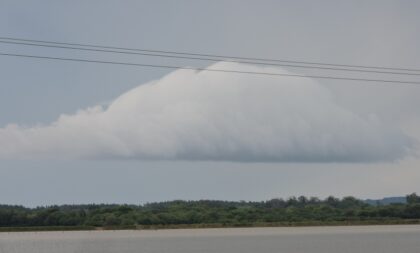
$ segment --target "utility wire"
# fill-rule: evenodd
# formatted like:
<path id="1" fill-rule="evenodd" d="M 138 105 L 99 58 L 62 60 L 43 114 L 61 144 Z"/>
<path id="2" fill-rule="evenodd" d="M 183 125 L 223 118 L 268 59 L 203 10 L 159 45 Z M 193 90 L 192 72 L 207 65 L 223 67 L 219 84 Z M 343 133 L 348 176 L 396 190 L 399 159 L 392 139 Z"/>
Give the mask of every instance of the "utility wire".
<path id="1" fill-rule="evenodd" d="M 94 60 L 73 58 L 55 57 L 46 56 L 30 55 L 23 54 L 1 53 L 0 51 L 0 56 L 8 56 L 28 58 L 37 59 L 54 60 L 67 61 L 77 62 L 96 63 L 104 64 L 121 65 L 131 66 L 146 67 L 158 68 L 175 69 L 182 69 L 199 71 L 220 72 L 230 73 L 245 74 L 259 75 L 274 76 L 283 76 L 305 78 L 330 79 L 338 80 L 359 81 L 369 82 L 384 83 L 414 84 L 420 84 L 420 82 L 413 81 L 391 80 L 373 79 L 357 78 L 353 78 L 330 76 L 309 75 L 287 74 L 268 72 L 241 71 L 236 70 L 216 69 L 199 68 L 191 67 L 187 67 L 168 65 L 160 65 L 148 64 L 136 63 L 120 62 L 110 61 Z"/>
<path id="2" fill-rule="evenodd" d="M 205 57 L 209 57 L 225 59 L 231 59 L 253 61 L 287 63 L 298 64 L 319 65 L 323 66 L 346 67 L 354 68 L 375 69 L 389 70 L 400 71 L 407 71 L 420 72 L 420 69 L 387 67 L 379 66 L 351 65 L 349 64 L 342 64 L 328 63 L 318 62 L 298 61 L 275 59 L 245 57 L 233 56 L 210 54 L 204 54 L 183 52 L 175 51 L 153 50 L 146 49 L 130 48 L 110 46 L 99 45 L 91 44 L 69 43 L 54 41 L 37 40 L 27 39 L 8 37 L 0 37 L 1 40 L 11 40 L 15 41 L 28 42 L 43 43 L 60 45 L 77 46 L 90 47 L 106 49 L 111 49 L 132 51 L 143 52 L 158 53 L 178 55 L 196 56 Z"/>
<path id="3" fill-rule="evenodd" d="M 158 57 L 171 58 L 183 59 L 196 60 L 219 62 L 221 59 L 208 58 L 187 56 L 171 55 L 151 53 L 134 52 L 130 51 L 124 51 L 105 49 L 88 48 L 71 46 L 51 45 L 24 42 L 6 41 L 0 39 L 0 43 L 7 44 L 15 44 L 19 45 L 32 46 L 52 48 L 58 48 L 76 50 L 87 51 L 102 52 L 123 54 L 134 55 L 138 55 Z M 313 69 L 332 70 L 345 71 L 356 72 L 375 73 L 384 74 L 403 75 L 407 75 L 420 76 L 420 73 L 396 72 L 373 70 L 360 69 L 338 68 L 330 67 L 308 66 L 296 65 L 288 64 L 270 63 L 266 63 L 251 61 L 230 60 L 226 59 L 225 62 L 230 62 L 248 64 L 266 65 L 273 66 L 277 66 L 299 68 Z"/>

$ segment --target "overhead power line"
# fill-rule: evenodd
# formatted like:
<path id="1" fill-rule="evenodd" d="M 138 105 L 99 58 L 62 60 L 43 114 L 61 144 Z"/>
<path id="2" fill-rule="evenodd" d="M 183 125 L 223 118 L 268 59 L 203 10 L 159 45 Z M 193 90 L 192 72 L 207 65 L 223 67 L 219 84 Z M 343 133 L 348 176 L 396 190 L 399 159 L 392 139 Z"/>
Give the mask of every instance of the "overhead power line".
<path id="1" fill-rule="evenodd" d="M 199 71 L 220 72 L 242 74 L 262 75 L 269 76 L 283 76 L 303 78 L 330 79 L 337 80 L 360 81 L 368 82 L 385 83 L 413 84 L 420 84 L 420 82 L 412 81 L 392 80 L 374 79 L 356 78 L 342 77 L 330 76 L 308 75 L 288 74 L 268 72 L 241 71 L 237 70 L 217 69 L 199 68 L 168 65 L 158 65 L 152 64 L 134 63 L 124 62 L 108 61 L 96 60 L 84 59 L 72 58 L 56 57 L 33 55 L 20 54 L 6 53 L 0 53 L 1 56 L 6 56 L 21 57 L 29 59 L 36 59 L 55 60 L 76 62 L 95 63 L 105 64 L 120 65 L 130 66 L 145 67 L 157 68 L 176 69 L 182 69 Z"/>
<path id="2" fill-rule="evenodd" d="M 134 55 L 139 55 L 156 57 L 171 58 L 182 59 L 197 60 L 218 62 L 222 60 L 226 62 L 242 63 L 246 64 L 267 65 L 272 66 L 291 67 L 295 68 L 318 69 L 326 70 L 343 71 L 355 72 L 374 73 L 384 74 L 403 75 L 407 75 L 420 76 L 420 73 L 397 72 L 374 70 L 360 69 L 344 68 L 313 66 L 308 66 L 288 64 L 274 63 L 267 63 L 251 61 L 222 59 L 207 58 L 187 56 L 174 55 L 151 53 L 137 52 L 106 49 L 90 48 L 80 47 L 76 46 L 54 45 L 34 43 L 24 42 L 9 41 L 5 41 L 0 39 L 0 43 L 7 44 L 12 44 L 30 46 L 65 49 L 85 51 L 101 52 Z"/>
<path id="3" fill-rule="evenodd" d="M 404 68 L 377 66 L 356 65 L 331 63 L 317 62 L 299 61 L 275 59 L 248 57 L 233 56 L 212 54 L 206 54 L 183 52 L 176 51 L 156 50 L 133 48 L 121 47 L 98 45 L 92 44 L 70 43 L 54 41 L 37 40 L 27 39 L 8 37 L 0 37 L 1 40 L 8 40 L 24 42 L 45 43 L 58 45 L 77 46 L 97 48 L 105 49 L 118 50 L 122 50 L 138 52 L 158 53 L 165 54 L 180 55 L 189 56 L 208 57 L 217 58 L 225 60 L 232 60 L 259 61 L 261 65 L 268 62 L 275 63 L 286 63 L 297 64 L 316 65 L 323 66 L 342 67 L 346 67 L 364 69 L 376 69 L 398 71 L 405 71 L 420 72 L 420 69 Z"/>

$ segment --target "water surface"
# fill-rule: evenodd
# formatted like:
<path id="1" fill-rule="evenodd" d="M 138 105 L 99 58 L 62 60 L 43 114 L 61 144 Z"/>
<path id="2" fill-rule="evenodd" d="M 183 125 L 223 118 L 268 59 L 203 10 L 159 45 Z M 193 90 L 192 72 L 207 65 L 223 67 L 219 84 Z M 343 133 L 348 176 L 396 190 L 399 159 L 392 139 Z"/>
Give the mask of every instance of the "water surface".
<path id="1" fill-rule="evenodd" d="M 239 228 L 205 229 L 156 230 L 136 231 L 82 231 L 60 232 L 24 232 L 0 233 L 0 253 L 118 253 L 195 253 L 199 252 L 210 253 L 284 253 L 346 253 L 420 253 L 420 225 L 394 225 L 392 226 L 313 227 L 285 228 Z"/>

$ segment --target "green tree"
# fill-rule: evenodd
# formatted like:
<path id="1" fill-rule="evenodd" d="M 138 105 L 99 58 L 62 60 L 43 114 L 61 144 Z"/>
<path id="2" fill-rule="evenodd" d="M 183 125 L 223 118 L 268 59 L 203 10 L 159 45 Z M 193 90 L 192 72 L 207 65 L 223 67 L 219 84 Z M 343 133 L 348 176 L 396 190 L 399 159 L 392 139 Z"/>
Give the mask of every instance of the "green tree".
<path id="1" fill-rule="evenodd" d="M 406 196 L 406 200 L 408 204 L 413 204 L 420 203 L 420 199 L 419 195 L 418 197 L 416 193 L 411 193 L 413 194 L 410 194 Z"/>

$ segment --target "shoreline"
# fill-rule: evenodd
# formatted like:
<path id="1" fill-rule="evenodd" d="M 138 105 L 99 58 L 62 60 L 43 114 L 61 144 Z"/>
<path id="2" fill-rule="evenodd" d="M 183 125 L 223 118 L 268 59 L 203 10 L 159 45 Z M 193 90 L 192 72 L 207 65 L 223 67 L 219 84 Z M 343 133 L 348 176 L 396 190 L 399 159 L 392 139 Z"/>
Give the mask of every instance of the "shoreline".
<path id="1" fill-rule="evenodd" d="M 191 224 L 157 225 L 144 225 L 122 226 L 92 227 L 94 226 L 49 226 L 27 227 L 0 227 L 0 233 L 17 232 L 47 232 L 82 231 L 105 231 L 128 230 L 165 230 L 188 229 L 200 229 L 223 228 L 272 228 L 281 227 L 285 228 L 290 227 L 290 228 L 301 227 L 316 227 L 359 226 L 370 226 L 393 225 L 420 225 L 420 219 L 414 219 L 410 220 L 377 220 L 355 221 L 340 221 L 322 222 L 318 221 L 296 222 L 263 223 L 247 224 Z"/>

